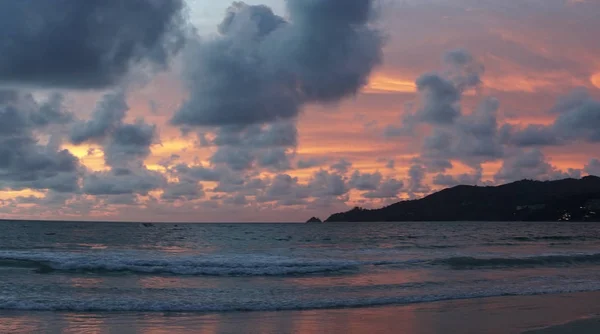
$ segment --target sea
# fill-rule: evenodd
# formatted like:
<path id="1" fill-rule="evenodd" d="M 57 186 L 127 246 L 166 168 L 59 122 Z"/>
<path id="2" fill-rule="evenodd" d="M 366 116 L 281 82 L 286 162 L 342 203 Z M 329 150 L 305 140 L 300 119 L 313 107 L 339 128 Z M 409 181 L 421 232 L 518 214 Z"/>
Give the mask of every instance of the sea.
<path id="1" fill-rule="evenodd" d="M 350 308 L 408 304 L 499 296 L 516 296 L 591 291 L 600 291 L 600 223 L 453 222 L 280 224 L 164 224 L 6 221 L 0 223 L 0 311 L 102 312 L 171 313 L 213 313 Z"/>

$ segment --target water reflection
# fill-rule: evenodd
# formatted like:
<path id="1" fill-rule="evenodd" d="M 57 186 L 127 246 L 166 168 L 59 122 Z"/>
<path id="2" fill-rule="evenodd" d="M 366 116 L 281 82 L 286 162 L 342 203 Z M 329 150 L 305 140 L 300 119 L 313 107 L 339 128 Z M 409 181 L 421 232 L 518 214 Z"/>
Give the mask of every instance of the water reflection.
<path id="1" fill-rule="evenodd" d="M 10 312 L 0 313 L 0 333 L 28 333 L 139 334 L 173 334 L 262 333 L 266 334 L 293 333 L 305 334 L 338 333 L 414 333 L 418 334 L 463 333 L 515 334 L 532 328 L 564 322 L 600 312 L 599 293 L 583 294 L 488 298 L 484 299 L 450 301 L 390 307 L 328 310 L 208 314 L 122 313 L 94 313 Z"/>
<path id="2" fill-rule="evenodd" d="M 41 332 L 43 327 L 40 319 L 33 317 L 25 316 L 19 313 L 13 312 L 7 312 L 7 314 L 0 314 L 0 333 L 12 333 L 16 334 L 27 333 L 32 333 Z"/>
<path id="3" fill-rule="evenodd" d="M 101 286 L 103 284 L 104 280 L 99 278 L 83 277 L 72 277 L 68 280 L 70 280 L 70 284 L 74 287 L 81 288 L 92 288 Z"/>

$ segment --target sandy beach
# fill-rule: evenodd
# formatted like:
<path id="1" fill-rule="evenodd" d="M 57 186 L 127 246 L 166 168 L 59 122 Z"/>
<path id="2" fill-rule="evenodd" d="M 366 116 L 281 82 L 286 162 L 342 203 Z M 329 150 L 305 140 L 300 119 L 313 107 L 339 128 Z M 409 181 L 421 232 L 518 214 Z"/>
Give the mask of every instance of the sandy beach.
<path id="1" fill-rule="evenodd" d="M 304 333 L 405 333 L 426 334 L 449 333 L 529 334 L 600 333 L 600 320 L 594 317 L 600 314 L 600 293 L 577 293 L 556 295 L 487 298 L 418 304 L 403 306 L 326 310 L 290 311 L 278 312 L 236 312 L 216 314 L 117 313 L 69 313 L 0 311 L 0 333 L 119 333 L 125 334 L 144 333 Z"/>

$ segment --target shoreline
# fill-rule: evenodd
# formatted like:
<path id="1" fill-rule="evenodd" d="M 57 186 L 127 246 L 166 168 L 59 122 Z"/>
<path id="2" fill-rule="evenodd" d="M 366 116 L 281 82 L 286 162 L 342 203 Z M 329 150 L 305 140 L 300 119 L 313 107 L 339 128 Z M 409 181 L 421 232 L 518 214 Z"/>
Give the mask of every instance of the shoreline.
<path id="1" fill-rule="evenodd" d="M 159 329 L 166 332 L 183 334 L 203 332 L 238 333 L 240 328 L 251 329 L 261 333 L 361 333 L 365 332 L 423 334 L 452 333 L 529 334 L 599 333 L 600 323 L 600 292 L 583 292 L 577 293 L 524 296 L 507 296 L 433 302 L 405 305 L 359 308 L 289 311 L 205 313 L 93 312 L 69 312 L 0 310 L 0 332 L 24 333 L 33 332 L 59 333 L 64 332 L 110 332 L 116 329 L 125 334 L 144 333 Z"/>

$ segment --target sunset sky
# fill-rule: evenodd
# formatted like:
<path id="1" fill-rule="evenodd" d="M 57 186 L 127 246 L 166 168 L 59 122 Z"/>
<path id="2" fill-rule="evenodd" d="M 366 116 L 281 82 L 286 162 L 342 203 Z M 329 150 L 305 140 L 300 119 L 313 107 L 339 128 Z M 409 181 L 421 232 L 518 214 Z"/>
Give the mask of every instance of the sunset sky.
<path id="1" fill-rule="evenodd" d="M 0 4 L 0 28 L 11 33 L 0 36 L 0 217 L 29 219 L 224 222 L 293 222 L 346 210 L 355 206 L 374 208 L 459 184 L 496 185 L 526 178 L 544 180 L 600 174 L 600 85 L 600 1 L 589 0 L 266 0 L 229 3 L 210 0 L 179 0 L 33 1 L 5 1 Z"/>

